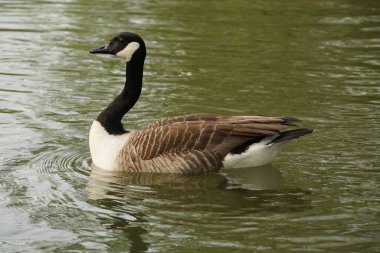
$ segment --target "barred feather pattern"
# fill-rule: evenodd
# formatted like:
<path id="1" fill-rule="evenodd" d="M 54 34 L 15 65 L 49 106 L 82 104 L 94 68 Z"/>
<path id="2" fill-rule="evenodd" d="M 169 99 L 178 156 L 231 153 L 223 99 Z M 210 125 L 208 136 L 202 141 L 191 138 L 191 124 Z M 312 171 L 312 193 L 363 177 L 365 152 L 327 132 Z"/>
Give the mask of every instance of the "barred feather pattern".
<path id="1" fill-rule="evenodd" d="M 224 157 L 236 147 L 254 138 L 268 136 L 276 134 L 290 125 L 295 125 L 297 119 L 291 118 L 283 118 L 259 116 L 239 116 L 225 117 L 209 114 L 196 114 L 163 119 L 155 122 L 130 134 L 130 138 L 119 154 L 117 160 L 117 167 L 122 170 L 133 172 L 189 173 L 194 173 L 211 171 L 215 171 L 221 168 Z"/>

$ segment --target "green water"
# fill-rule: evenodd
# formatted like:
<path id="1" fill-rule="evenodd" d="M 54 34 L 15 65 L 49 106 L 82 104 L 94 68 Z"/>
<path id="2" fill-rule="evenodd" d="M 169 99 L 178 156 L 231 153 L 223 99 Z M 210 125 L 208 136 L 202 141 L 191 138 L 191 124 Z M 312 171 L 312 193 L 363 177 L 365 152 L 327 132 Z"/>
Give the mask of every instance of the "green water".
<path id="1" fill-rule="evenodd" d="M 380 1 L 327 0 L 317 1 L 198 1 L 194 0 L 128 1 L 87 1 L 83 0 L 49 1 L 1 0 L 0 5 L 0 230 L 0 252 L 298 252 L 380 252 L 380 152 Z M 89 55 L 89 50 L 102 44 L 120 31 L 135 31 L 145 39 L 148 49 L 142 98 L 125 119 L 126 128 L 135 129 L 162 117 L 201 112 L 235 115 L 257 114 L 302 117 L 305 126 L 316 129 L 314 133 L 295 141 L 286 148 L 271 166 L 244 169 L 197 176 L 136 174 L 132 175 L 114 175 L 92 169 L 88 146 L 88 132 L 92 121 L 120 90 L 124 81 L 124 62 L 114 58 Z"/>

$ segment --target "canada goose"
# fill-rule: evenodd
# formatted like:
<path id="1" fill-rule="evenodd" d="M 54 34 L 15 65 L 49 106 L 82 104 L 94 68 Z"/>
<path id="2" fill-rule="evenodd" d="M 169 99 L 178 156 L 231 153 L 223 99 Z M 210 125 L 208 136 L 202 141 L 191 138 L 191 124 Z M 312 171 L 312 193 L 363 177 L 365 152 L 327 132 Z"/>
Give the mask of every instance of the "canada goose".
<path id="1" fill-rule="evenodd" d="M 91 50 L 91 54 L 109 54 L 118 56 L 126 60 L 126 81 L 123 90 L 111 103 L 108 107 L 101 112 L 91 127 L 89 139 L 90 150 L 93 162 L 96 166 L 106 170 L 118 170 L 134 172 L 187 173 L 215 171 L 223 167 L 248 167 L 264 165 L 271 162 L 285 143 L 292 139 L 311 133 L 312 129 L 302 128 L 280 132 L 289 126 L 298 126 L 296 118 L 256 116 L 231 116 L 227 117 L 209 114 L 195 114 L 163 119 L 150 124 L 138 130 L 130 132 L 125 130 L 121 122 L 124 115 L 132 108 L 139 98 L 142 86 L 144 61 L 146 56 L 146 48 L 143 39 L 134 33 L 124 32 L 114 37 L 104 46 Z"/>

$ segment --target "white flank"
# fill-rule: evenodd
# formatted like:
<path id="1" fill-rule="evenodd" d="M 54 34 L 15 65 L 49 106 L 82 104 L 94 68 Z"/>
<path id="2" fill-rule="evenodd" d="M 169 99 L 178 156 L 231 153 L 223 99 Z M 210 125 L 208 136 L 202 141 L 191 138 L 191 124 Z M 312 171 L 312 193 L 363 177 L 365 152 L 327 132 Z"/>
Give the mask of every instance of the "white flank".
<path id="1" fill-rule="evenodd" d="M 96 166 L 101 168 L 105 170 L 117 170 L 116 159 L 121 150 L 125 145 L 129 137 L 129 134 L 117 135 L 110 135 L 98 121 L 94 121 L 91 127 L 89 138 L 89 143 L 92 161 Z"/>
<path id="2" fill-rule="evenodd" d="M 125 61 L 130 61 L 132 57 L 135 52 L 140 46 L 140 44 L 136 42 L 130 42 L 125 48 L 117 53 L 116 54 L 116 55 L 125 59 L 127 60 Z"/>
<path id="3" fill-rule="evenodd" d="M 271 136 L 265 138 L 261 141 L 257 143 L 251 145 L 246 152 L 239 154 L 228 154 L 223 161 L 223 165 L 225 169 L 238 168 L 252 167 L 261 166 L 269 163 L 273 161 L 276 156 L 281 150 L 286 142 L 287 141 L 277 143 L 273 143 L 268 145 L 267 144 L 277 136 Z"/>

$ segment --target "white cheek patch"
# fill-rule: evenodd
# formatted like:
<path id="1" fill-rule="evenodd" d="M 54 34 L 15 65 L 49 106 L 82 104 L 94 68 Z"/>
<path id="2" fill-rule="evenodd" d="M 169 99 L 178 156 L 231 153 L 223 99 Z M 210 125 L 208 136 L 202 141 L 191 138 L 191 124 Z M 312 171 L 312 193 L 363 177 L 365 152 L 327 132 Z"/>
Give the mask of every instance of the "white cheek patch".
<path id="1" fill-rule="evenodd" d="M 130 61 L 132 57 L 135 52 L 140 46 L 140 44 L 136 42 L 131 42 L 122 50 L 117 53 L 116 54 L 116 55 L 125 59 L 127 60 L 125 61 Z"/>

